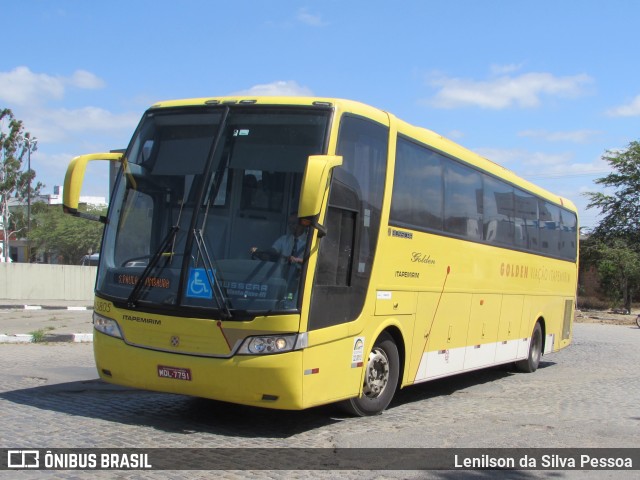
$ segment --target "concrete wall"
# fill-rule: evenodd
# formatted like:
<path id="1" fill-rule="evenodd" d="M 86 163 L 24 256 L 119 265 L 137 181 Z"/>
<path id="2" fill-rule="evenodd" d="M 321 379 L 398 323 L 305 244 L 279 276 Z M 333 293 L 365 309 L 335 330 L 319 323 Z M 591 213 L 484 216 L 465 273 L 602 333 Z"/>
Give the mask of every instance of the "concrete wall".
<path id="1" fill-rule="evenodd" d="M 0 263 L 0 299 L 23 300 L 78 300 L 93 303 L 93 294 L 95 283 L 97 267 L 69 265 L 59 265 L 16 263 Z"/>

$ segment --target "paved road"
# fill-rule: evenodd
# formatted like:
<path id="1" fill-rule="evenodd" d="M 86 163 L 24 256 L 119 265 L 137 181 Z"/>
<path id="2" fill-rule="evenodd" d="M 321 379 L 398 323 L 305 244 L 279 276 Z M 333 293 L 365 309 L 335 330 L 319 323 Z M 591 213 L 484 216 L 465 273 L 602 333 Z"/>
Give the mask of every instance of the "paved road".
<path id="1" fill-rule="evenodd" d="M 573 346 L 545 358 L 535 374 L 519 374 L 502 367 L 431 382 L 402 390 L 384 415 L 370 418 L 348 418 L 331 406 L 300 412 L 269 411 L 174 395 L 153 393 L 108 386 L 95 379 L 91 344 L 0 344 L 0 446 L 13 448 L 152 447 L 449 447 L 640 447 L 640 330 L 636 327 L 576 323 Z M 339 472 L 342 478 L 458 478 L 461 472 L 386 472 Z M 629 472 L 561 472 L 556 476 L 576 478 L 630 478 Z M 280 472 L 226 472 L 223 478 L 285 478 Z M 171 478 L 208 478 L 208 473 L 174 472 Z M 550 473 L 528 471 L 511 478 L 543 478 Z M 137 478 L 163 478 L 162 472 L 136 472 Z M 55 478 L 77 477 L 79 472 L 47 472 Z M 117 472 L 90 472 L 100 478 L 113 478 Z M 315 478 L 332 478 L 331 472 L 311 472 Z M 292 472 L 287 477 L 309 478 L 307 472 Z M 23 478 L 37 478 L 34 471 Z M 475 472 L 474 478 L 486 476 Z"/>

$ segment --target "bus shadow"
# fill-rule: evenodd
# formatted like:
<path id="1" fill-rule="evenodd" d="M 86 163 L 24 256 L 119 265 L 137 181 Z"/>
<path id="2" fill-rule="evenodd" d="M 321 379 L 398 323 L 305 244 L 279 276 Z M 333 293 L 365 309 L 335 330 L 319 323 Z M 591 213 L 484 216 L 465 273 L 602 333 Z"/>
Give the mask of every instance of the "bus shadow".
<path id="1" fill-rule="evenodd" d="M 429 381 L 408 387 L 398 391 L 395 396 L 389 408 L 394 408 L 403 405 L 430 399 L 436 397 L 452 395 L 467 388 L 493 382 L 516 375 L 522 375 L 523 373 L 516 370 L 515 365 L 507 364 L 481 369 Z M 555 365 L 555 362 L 549 361 L 541 361 L 537 369 L 543 369 Z"/>
<path id="2" fill-rule="evenodd" d="M 285 438 L 340 422 L 334 416 L 335 406 L 330 405 L 302 411 L 284 411 L 238 405 L 212 400 L 172 394 L 151 392 L 110 385 L 97 379 L 86 381 L 79 381 L 1 392 L 0 398 L 13 403 L 72 416 L 103 420 L 112 423 L 150 427 L 164 432 L 187 435 L 201 433 L 241 438 Z"/>
<path id="3" fill-rule="evenodd" d="M 112 423 L 150 427 L 164 432 L 185 435 L 203 433 L 228 437 L 261 439 L 274 438 L 287 438 L 347 420 L 351 417 L 334 404 L 298 411 L 273 410 L 239 405 L 212 400 L 172 394 L 152 392 L 110 385 L 97 379 L 40 386 L 0 393 L 0 398 L 13 403 L 72 416 L 103 420 Z M 500 366 L 458 375 L 428 382 L 398 391 L 391 405 L 390 409 L 440 396 L 447 396 L 470 387 L 506 378 L 516 373 L 513 369 Z M 540 369 L 552 366 L 553 362 L 541 362 Z"/>

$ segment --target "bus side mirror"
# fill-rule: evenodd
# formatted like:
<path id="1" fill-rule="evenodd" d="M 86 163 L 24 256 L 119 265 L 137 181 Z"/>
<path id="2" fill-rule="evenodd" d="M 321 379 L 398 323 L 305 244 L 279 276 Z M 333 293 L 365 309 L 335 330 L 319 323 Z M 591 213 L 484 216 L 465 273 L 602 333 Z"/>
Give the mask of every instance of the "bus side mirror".
<path id="1" fill-rule="evenodd" d="M 65 177 L 63 193 L 63 211 L 72 215 L 99 221 L 105 221 L 102 217 L 88 214 L 78 211 L 79 198 L 88 162 L 95 160 L 122 161 L 123 153 L 100 153 L 98 154 L 89 154 L 76 157 L 69 164 Z"/>
<path id="2" fill-rule="evenodd" d="M 298 215 L 301 218 L 317 216 L 320 212 L 322 201 L 324 197 L 329 179 L 330 174 L 332 169 L 341 165 L 343 160 L 341 156 L 320 155 L 311 155 L 308 160 L 303 177 L 299 204 Z"/>
<path id="3" fill-rule="evenodd" d="M 327 191 L 331 170 L 336 167 L 342 165 L 343 161 L 343 156 L 327 155 L 311 155 L 308 159 L 302 182 L 298 212 L 298 217 L 302 219 L 309 219 L 311 225 L 319 230 L 321 234 L 326 233 L 324 228 L 316 222 L 321 209 L 322 202 Z"/>

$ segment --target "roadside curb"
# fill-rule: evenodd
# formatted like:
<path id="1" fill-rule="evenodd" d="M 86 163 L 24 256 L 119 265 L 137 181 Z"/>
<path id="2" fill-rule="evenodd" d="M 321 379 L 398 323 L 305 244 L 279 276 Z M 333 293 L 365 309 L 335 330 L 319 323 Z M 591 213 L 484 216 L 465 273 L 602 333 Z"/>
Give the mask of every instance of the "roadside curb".
<path id="1" fill-rule="evenodd" d="M 79 343 L 88 343 L 93 342 L 93 333 L 66 333 L 74 327 L 81 331 L 86 329 L 92 332 L 92 325 L 71 327 L 64 333 L 56 333 L 46 332 L 48 328 L 40 330 L 37 326 L 32 326 L 27 329 L 30 333 L 0 333 L 0 344 L 53 343 L 60 343 L 64 342 Z M 18 303 L 19 300 L 14 303 L 0 303 L 0 310 L 27 311 L 55 311 L 82 312 L 93 311 L 93 305 L 82 305 L 82 301 L 35 300 L 34 304 Z M 17 325 L 15 325 L 8 330 L 19 331 L 23 329 Z M 12 302 L 12 300 L 5 299 L 0 302 Z"/>
<path id="2" fill-rule="evenodd" d="M 0 304 L 0 309 L 12 309 L 35 310 L 59 310 L 80 311 L 93 310 L 93 306 L 67 306 L 45 305 L 38 305 L 16 304 Z"/>
<path id="3" fill-rule="evenodd" d="M 46 334 L 41 340 L 34 342 L 34 336 L 30 334 L 16 334 L 12 335 L 0 334 L 0 344 L 11 343 L 17 343 L 22 344 L 29 343 L 59 343 L 63 342 L 82 343 L 93 343 L 93 333 L 75 333 L 73 334 Z"/>

